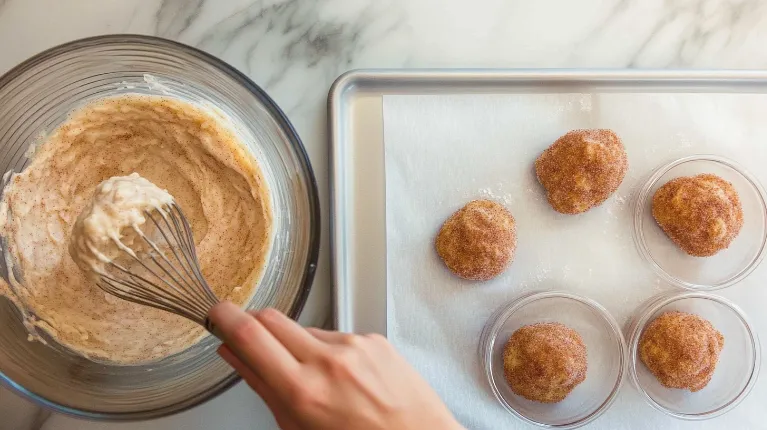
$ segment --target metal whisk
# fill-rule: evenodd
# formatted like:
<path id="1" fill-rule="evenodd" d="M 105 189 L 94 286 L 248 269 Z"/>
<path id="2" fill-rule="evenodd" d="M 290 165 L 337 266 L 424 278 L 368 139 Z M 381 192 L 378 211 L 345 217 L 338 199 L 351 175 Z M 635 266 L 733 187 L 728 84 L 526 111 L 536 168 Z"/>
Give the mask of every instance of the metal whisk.
<path id="1" fill-rule="evenodd" d="M 147 252 L 137 252 L 132 248 L 123 252 L 119 261 L 132 262 L 131 266 L 112 260 L 107 263 L 107 273 L 98 273 L 99 277 L 97 284 L 102 290 L 121 299 L 167 311 L 191 320 L 201 325 L 212 333 L 213 328 L 207 316 L 210 309 L 219 301 L 205 280 L 200 269 L 191 228 L 187 219 L 180 208 L 174 201 L 155 210 L 143 212 L 147 218 L 145 226 L 157 228 L 153 235 L 154 241 L 145 231 L 134 227 L 135 231 L 148 247 L 144 248 Z"/>

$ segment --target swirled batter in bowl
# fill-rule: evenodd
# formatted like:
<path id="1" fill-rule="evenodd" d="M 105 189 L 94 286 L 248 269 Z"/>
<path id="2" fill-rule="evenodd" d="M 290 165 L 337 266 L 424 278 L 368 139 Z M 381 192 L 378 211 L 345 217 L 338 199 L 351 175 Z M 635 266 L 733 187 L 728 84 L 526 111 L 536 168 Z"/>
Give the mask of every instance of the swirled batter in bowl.
<path id="1" fill-rule="evenodd" d="M 128 364 L 135 364 L 159 359 L 185 349 L 198 341 L 204 333 L 200 327 L 172 314 L 120 300 L 104 293 L 80 271 L 68 253 L 70 235 L 77 216 L 92 197 L 95 187 L 106 178 L 137 173 L 170 193 L 183 209 L 191 224 L 202 272 L 218 297 L 242 304 L 250 298 L 262 274 L 271 244 L 272 214 L 267 185 L 256 163 L 222 117 L 194 105 L 174 98 L 139 95 L 126 95 L 98 100 L 72 113 L 67 120 L 47 137 L 23 172 L 14 176 L 5 188 L 0 206 L 0 231 L 7 241 L 9 252 L 23 279 L 14 288 L 0 280 L 0 294 L 7 296 L 29 315 L 29 323 L 44 330 L 61 344 L 90 358 Z"/>

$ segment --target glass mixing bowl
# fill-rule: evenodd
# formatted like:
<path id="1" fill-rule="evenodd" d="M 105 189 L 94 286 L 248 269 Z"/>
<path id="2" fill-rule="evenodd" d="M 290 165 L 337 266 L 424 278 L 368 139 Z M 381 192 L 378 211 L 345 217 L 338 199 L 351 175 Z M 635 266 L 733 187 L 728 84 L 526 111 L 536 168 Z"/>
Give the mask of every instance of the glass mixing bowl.
<path id="1" fill-rule="evenodd" d="M 284 114 L 266 93 L 244 75 L 220 60 L 193 48 L 159 38 L 129 35 L 119 35 L 84 39 L 56 47 L 35 56 L 0 77 L 0 172 L 22 170 L 28 161 L 25 151 L 41 134 L 53 130 L 74 109 L 93 99 L 125 93 L 166 95 L 216 107 L 230 117 L 236 131 L 258 162 L 270 188 L 274 215 L 274 240 L 263 277 L 247 308 L 275 307 L 293 318 L 298 316 L 309 293 L 318 258 L 320 214 L 315 179 L 302 143 Z M 32 400 L 60 412 L 91 419 L 114 420 L 148 419 L 175 413 L 194 406 L 222 392 L 238 381 L 238 377 L 216 354 L 217 340 L 210 336 L 183 352 L 150 364 L 134 366 L 119 366 L 90 361 L 63 348 L 29 341 L 20 314 L 8 300 L 0 299 L 0 381 Z"/>

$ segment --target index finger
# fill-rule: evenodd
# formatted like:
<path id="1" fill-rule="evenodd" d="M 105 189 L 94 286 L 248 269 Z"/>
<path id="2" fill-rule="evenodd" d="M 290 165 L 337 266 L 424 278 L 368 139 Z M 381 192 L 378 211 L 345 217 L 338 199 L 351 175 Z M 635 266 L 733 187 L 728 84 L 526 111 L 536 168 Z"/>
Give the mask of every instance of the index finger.
<path id="1" fill-rule="evenodd" d="M 228 302 L 222 302 L 213 307 L 209 313 L 209 317 L 215 326 L 216 333 L 235 355 L 269 386 L 275 390 L 288 385 L 284 383 L 294 377 L 300 365 L 294 356 L 256 319 L 233 304 Z"/>
<path id="2" fill-rule="evenodd" d="M 258 311 L 247 312 L 253 316 L 300 362 L 305 363 L 320 353 L 324 345 L 320 340 L 311 334 L 297 323 L 280 312 L 273 309 L 266 309 Z"/>

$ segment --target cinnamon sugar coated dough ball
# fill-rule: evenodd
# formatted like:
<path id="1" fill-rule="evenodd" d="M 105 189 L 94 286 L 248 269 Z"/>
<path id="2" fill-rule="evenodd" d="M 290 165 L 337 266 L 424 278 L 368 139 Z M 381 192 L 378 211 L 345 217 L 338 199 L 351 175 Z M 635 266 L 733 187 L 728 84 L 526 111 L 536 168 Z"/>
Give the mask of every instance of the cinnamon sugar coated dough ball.
<path id="1" fill-rule="evenodd" d="M 459 277 L 470 280 L 488 280 L 502 273 L 513 260 L 517 241 L 515 220 L 511 213 L 501 205 L 491 200 L 474 200 L 453 214 L 442 226 L 436 238 L 436 250 L 448 268 Z"/>
<path id="2" fill-rule="evenodd" d="M 655 192 L 652 202 L 652 214 L 661 228 L 671 240 L 689 255 L 702 257 L 711 256 L 728 247 L 741 230 L 743 223 L 743 213 L 739 196 L 732 184 L 713 174 L 702 174 L 690 177 L 680 177 L 667 182 Z"/>
<path id="3" fill-rule="evenodd" d="M 695 392 L 705 387 L 711 379 L 724 344 L 724 336 L 706 320 L 696 315 L 677 311 L 662 313 L 648 325 L 640 337 L 639 346 L 640 359 L 655 376 L 662 385 L 670 388 L 685 389 Z"/>
<path id="4" fill-rule="evenodd" d="M 560 323 L 539 323 L 522 327 L 513 333 L 505 346 L 503 354 L 505 379 L 514 393 L 530 400 L 546 403 L 554 403 L 562 400 L 579 384 L 585 380 L 587 371 L 587 351 L 581 336 L 574 330 Z"/>
<path id="5" fill-rule="evenodd" d="M 605 129 L 572 130 L 558 139 L 537 158 L 535 165 L 536 175 L 546 191 L 549 203 L 558 212 L 565 214 L 578 214 L 602 203 L 618 188 L 625 176 L 628 166 L 627 156 L 622 141 L 613 131 Z"/>

